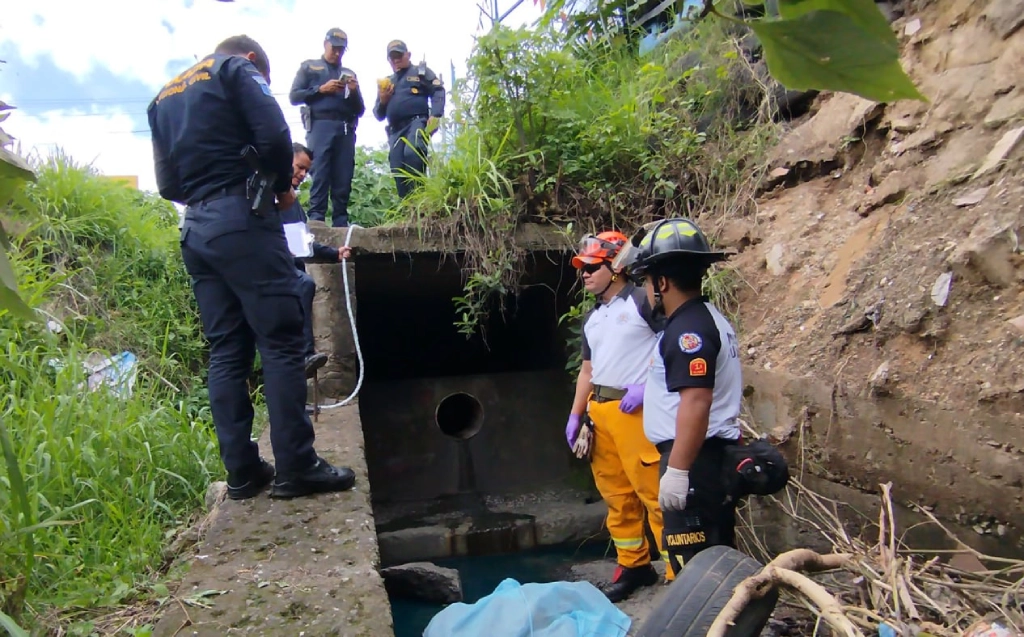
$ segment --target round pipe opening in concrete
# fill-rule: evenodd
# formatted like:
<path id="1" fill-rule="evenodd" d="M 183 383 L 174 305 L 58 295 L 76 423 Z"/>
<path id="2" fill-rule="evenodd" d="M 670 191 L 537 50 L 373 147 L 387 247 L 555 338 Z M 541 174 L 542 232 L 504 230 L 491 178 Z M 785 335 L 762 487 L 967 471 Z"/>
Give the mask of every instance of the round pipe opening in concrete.
<path id="1" fill-rule="evenodd" d="M 447 396 L 440 401 L 435 410 L 435 421 L 442 433 L 449 437 L 466 440 L 476 435 L 482 427 L 484 416 L 483 406 L 477 398 L 469 393 L 457 392 Z"/>

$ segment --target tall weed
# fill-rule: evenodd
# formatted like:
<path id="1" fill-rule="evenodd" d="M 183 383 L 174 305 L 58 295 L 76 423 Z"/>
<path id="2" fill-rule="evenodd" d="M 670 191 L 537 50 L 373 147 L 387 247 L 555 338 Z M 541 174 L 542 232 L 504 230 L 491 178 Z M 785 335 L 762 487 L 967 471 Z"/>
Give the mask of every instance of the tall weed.
<path id="1" fill-rule="evenodd" d="M 0 475 L 0 612 L 35 623 L 70 607 L 93 608 L 129 601 L 163 566 L 162 551 L 170 531 L 186 522 L 201 503 L 208 481 L 222 470 L 203 392 L 195 389 L 205 363 L 205 349 L 186 274 L 177 249 L 177 214 L 169 204 L 98 176 L 63 155 L 36 164 L 38 182 L 26 185 L 7 214 L 6 225 L 14 231 L 12 261 L 24 298 L 48 317 L 47 324 L 27 324 L 0 313 L 0 342 L 5 350 L 0 365 L 5 391 L 0 400 L 6 471 Z M 131 397 L 121 397 L 105 389 L 87 390 L 82 362 L 125 350 L 138 356 L 139 374 Z"/>

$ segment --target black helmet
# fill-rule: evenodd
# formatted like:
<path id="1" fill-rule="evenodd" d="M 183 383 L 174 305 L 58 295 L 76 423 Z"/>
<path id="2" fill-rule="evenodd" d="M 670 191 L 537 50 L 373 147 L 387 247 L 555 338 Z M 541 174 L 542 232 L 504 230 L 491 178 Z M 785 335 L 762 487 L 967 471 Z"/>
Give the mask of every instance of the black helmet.
<path id="1" fill-rule="evenodd" d="M 630 244 L 621 250 L 613 263 L 613 268 L 628 267 L 631 275 L 639 277 L 644 275 L 647 270 L 654 265 L 679 259 L 706 267 L 714 263 L 726 260 L 727 253 L 720 251 L 712 251 L 704 233 L 691 221 L 684 218 L 673 218 L 645 225 L 631 238 Z"/>

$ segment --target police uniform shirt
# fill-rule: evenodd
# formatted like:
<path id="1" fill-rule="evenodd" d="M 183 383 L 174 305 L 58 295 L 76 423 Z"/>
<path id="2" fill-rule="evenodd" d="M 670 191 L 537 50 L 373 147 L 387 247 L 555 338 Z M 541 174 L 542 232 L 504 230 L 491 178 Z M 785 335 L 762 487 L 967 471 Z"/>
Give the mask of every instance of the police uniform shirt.
<path id="1" fill-rule="evenodd" d="M 668 321 L 650 360 L 650 368 L 644 396 L 644 429 L 647 438 L 654 444 L 676 439 L 676 422 L 680 401 L 679 391 L 688 388 L 707 388 L 714 389 L 706 438 L 719 437 L 732 440 L 738 439 L 741 433 L 737 420 L 740 410 L 742 391 L 742 379 L 736 334 L 728 320 L 705 298 L 696 298 L 686 302 L 675 311 Z"/>
<path id="2" fill-rule="evenodd" d="M 656 332 L 662 325 L 654 317 L 644 290 L 628 284 L 607 303 L 600 303 L 587 314 L 583 326 L 582 350 L 583 360 L 592 362 L 592 384 L 621 389 L 628 385 L 644 383 L 647 378 L 647 371 L 650 358 L 657 344 Z"/>
<path id="3" fill-rule="evenodd" d="M 386 104 L 382 105 L 378 96 L 373 111 L 375 117 L 382 122 L 386 118 L 390 126 L 398 126 L 413 118 L 430 116 L 439 118 L 443 117 L 445 105 L 445 90 L 441 79 L 430 69 L 424 65 L 418 65 L 399 70 L 390 77 L 394 87 L 394 92 Z"/>
<path id="4" fill-rule="evenodd" d="M 163 198 L 185 204 L 202 199 L 219 189 L 243 184 L 252 172 L 240 154 L 249 143 L 257 150 L 262 168 L 275 176 L 272 192 L 284 192 L 291 187 L 293 149 L 290 132 L 283 113 L 266 80 L 249 60 L 240 56 L 211 54 L 168 82 L 146 109 L 152 136 L 156 179 L 159 192 Z"/>
<path id="5" fill-rule="evenodd" d="M 342 75 L 356 76 L 355 72 L 339 63 L 330 65 L 323 57 L 302 62 L 294 80 L 289 95 L 291 103 L 297 105 L 303 103 L 307 104 L 313 119 L 340 119 L 353 123 L 365 113 L 365 105 L 360 90 L 350 91 L 347 98 L 344 89 L 332 94 L 320 93 L 320 87 L 330 80 L 338 80 Z"/>

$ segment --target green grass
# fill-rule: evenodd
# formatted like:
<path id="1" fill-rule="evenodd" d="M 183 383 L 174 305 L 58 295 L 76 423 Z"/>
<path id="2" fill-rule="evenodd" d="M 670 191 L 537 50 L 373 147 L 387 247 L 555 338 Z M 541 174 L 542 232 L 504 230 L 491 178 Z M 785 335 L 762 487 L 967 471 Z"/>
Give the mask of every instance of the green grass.
<path id="1" fill-rule="evenodd" d="M 205 363 L 205 344 L 177 245 L 177 214 L 167 203 L 104 179 L 62 156 L 37 165 L 38 180 L 21 191 L 3 220 L 15 243 L 10 255 L 24 298 L 61 328 L 56 332 L 0 314 L 0 374 L 6 391 L 0 398 L 0 417 L 7 442 L 5 469 L 0 479 L 0 611 L 37 630 L 72 624 L 98 608 L 129 602 L 140 597 L 165 566 L 161 554 L 173 530 L 187 523 L 201 505 L 208 482 L 222 473 L 202 380 Z M 87 391 L 82 363 L 86 358 L 116 354 L 126 349 L 138 356 L 139 370 L 132 396 L 124 399 L 107 390 Z"/>

